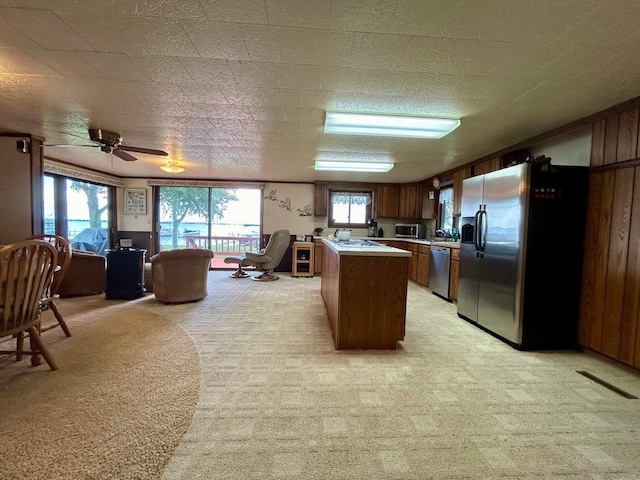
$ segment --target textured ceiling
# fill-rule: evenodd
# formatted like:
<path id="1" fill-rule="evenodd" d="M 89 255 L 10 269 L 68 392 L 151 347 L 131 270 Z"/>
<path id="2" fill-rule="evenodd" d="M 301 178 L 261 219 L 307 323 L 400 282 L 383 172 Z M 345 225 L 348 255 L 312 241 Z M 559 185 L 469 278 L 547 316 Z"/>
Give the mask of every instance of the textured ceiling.
<path id="1" fill-rule="evenodd" d="M 278 181 L 348 180 L 386 182 L 417 181 L 476 159 L 618 103 L 640 95 L 640 3 L 636 0 L 315 0 L 0 0 L 0 130 L 43 135 L 48 143 L 86 143 L 88 127 L 117 131 L 124 137 L 123 144 L 165 150 L 187 170 L 178 177 Z M 419 114 L 460 118 L 462 126 L 441 140 L 379 138 L 323 134 L 325 110 Z M 167 177 L 158 167 L 166 157 L 137 154 L 138 162 L 125 162 L 95 148 L 45 147 L 45 156 L 121 176 Z M 313 171 L 314 160 L 319 154 L 344 156 L 374 154 L 392 156 L 396 165 L 389 173 L 351 175 Z"/>

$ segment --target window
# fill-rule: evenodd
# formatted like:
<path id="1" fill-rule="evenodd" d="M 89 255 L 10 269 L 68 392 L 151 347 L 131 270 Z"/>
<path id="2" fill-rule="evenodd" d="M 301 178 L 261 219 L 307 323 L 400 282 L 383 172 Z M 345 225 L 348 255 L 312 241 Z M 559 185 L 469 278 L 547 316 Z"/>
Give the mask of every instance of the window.
<path id="1" fill-rule="evenodd" d="M 367 228 L 367 220 L 372 217 L 371 212 L 371 203 L 372 195 L 371 191 L 330 191 L 329 216 L 329 227 L 346 227 Z"/>
<path id="2" fill-rule="evenodd" d="M 51 234 L 56 233 L 68 239 L 74 250 L 91 251 L 103 255 L 110 244 L 109 240 L 110 220 L 114 187 L 63 176 L 45 174 L 43 180 L 43 188 L 44 232 Z"/>
<path id="3" fill-rule="evenodd" d="M 452 233 L 453 225 L 453 187 L 449 187 L 441 189 L 439 197 L 439 201 L 441 205 L 440 212 L 440 228 L 446 232 Z"/>

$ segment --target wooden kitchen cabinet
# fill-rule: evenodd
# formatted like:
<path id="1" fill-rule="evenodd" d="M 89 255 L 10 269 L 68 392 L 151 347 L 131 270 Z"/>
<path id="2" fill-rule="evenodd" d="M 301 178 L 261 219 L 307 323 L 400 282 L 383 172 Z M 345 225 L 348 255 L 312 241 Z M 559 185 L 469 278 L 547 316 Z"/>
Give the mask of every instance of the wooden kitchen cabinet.
<path id="1" fill-rule="evenodd" d="M 418 245 L 417 259 L 416 266 L 416 282 L 421 285 L 428 287 L 429 281 L 430 252 L 430 245 Z"/>
<path id="2" fill-rule="evenodd" d="M 399 218 L 399 186 L 378 186 L 376 193 L 376 202 L 377 218 Z"/>
<path id="3" fill-rule="evenodd" d="M 501 165 L 501 157 L 495 157 L 488 160 L 474 165 L 473 170 L 473 175 L 475 176 L 484 174 L 499 170 Z"/>
<path id="4" fill-rule="evenodd" d="M 409 279 L 413 281 L 417 281 L 417 259 L 418 255 L 417 251 L 419 245 L 411 242 L 400 242 L 402 243 L 399 248 L 410 251 L 413 254 L 409 260 Z"/>
<path id="5" fill-rule="evenodd" d="M 399 217 L 404 218 L 415 219 L 420 217 L 421 204 L 419 200 L 419 185 L 403 185 L 399 187 Z"/>
<path id="6" fill-rule="evenodd" d="M 471 167 L 467 167 L 454 172 L 454 181 L 453 204 L 453 215 L 458 217 L 461 213 L 462 189 L 462 184 L 463 180 L 471 176 Z"/>
<path id="7" fill-rule="evenodd" d="M 314 274 L 321 274 L 322 268 L 323 248 L 323 244 L 321 239 L 317 238 L 314 241 Z"/>
<path id="8" fill-rule="evenodd" d="M 314 196 L 314 216 L 327 216 L 328 214 L 329 191 L 327 183 L 318 182 L 314 184 L 315 189 Z"/>
<path id="9" fill-rule="evenodd" d="M 449 297 L 452 300 L 457 300 L 458 289 L 459 279 L 459 274 L 460 252 L 459 248 L 451 248 L 450 267 L 450 274 Z"/>

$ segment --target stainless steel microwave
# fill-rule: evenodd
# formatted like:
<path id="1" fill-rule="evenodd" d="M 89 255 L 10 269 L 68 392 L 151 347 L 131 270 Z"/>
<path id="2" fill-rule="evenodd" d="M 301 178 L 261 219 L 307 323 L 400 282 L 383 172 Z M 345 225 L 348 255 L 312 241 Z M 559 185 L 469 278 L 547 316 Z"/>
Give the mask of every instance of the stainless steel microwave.
<path id="1" fill-rule="evenodd" d="M 410 238 L 419 238 L 417 239 L 425 238 L 426 230 L 426 226 L 422 224 L 395 224 L 395 237 Z"/>

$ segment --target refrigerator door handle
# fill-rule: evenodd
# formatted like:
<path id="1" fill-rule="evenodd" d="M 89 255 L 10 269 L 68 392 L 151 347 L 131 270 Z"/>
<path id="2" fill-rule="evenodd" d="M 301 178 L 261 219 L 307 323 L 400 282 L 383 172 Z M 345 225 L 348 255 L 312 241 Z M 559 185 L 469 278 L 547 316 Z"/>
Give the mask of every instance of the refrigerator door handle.
<path id="1" fill-rule="evenodd" d="M 481 240 L 480 245 L 481 256 L 485 256 L 484 255 L 486 244 L 486 238 L 488 230 L 487 213 L 486 209 L 486 205 L 483 205 L 483 211 L 481 212 L 482 220 L 482 236 Z"/>
<path id="2" fill-rule="evenodd" d="M 476 252 L 476 256 L 479 257 L 480 253 L 480 234 L 479 236 L 480 220 L 481 210 L 478 210 L 475 214 L 474 220 L 475 226 L 473 234 L 474 236 L 473 241 L 474 239 L 474 244 Z"/>

